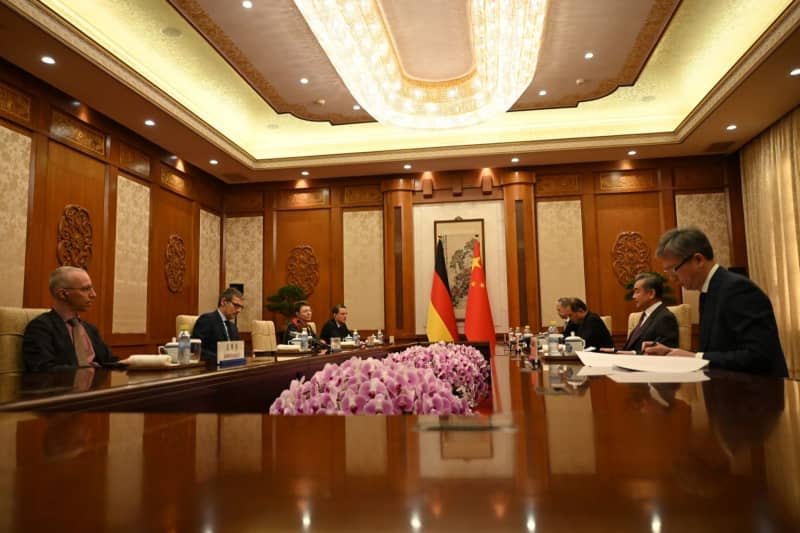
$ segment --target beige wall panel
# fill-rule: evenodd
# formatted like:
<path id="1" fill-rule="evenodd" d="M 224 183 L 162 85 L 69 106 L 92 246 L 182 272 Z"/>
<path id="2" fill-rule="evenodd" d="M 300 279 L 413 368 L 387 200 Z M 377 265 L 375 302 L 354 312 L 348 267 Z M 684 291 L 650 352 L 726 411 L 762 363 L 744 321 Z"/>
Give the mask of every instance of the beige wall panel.
<path id="1" fill-rule="evenodd" d="M 199 259 L 198 306 L 198 313 L 204 313 L 217 307 L 217 299 L 221 290 L 220 286 L 221 242 L 221 222 L 220 217 L 210 212 L 200 209 Z"/>
<path id="2" fill-rule="evenodd" d="M 119 176 L 117 186 L 117 202 L 114 277 L 114 294 L 112 328 L 112 333 L 145 333 L 147 329 L 148 262 L 145 258 L 149 257 L 150 201 L 150 188 L 126 177 Z"/>
<path id="3" fill-rule="evenodd" d="M 239 315 L 237 324 L 239 331 L 250 332 L 252 319 L 262 319 L 263 297 L 263 216 L 249 217 L 226 218 L 224 227 L 226 287 L 232 283 L 244 283 L 246 303 L 245 308 Z"/>
<path id="4" fill-rule="evenodd" d="M 722 192 L 714 193 L 688 193 L 675 195 L 676 219 L 678 227 L 696 226 L 706 233 L 714 250 L 715 259 L 720 265 L 727 267 L 731 266 L 731 249 L 727 193 Z M 683 302 L 691 305 L 692 323 L 699 324 L 699 292 L 682 289 Z"/>
<path id="5" fill-rule="evenodd" d="M 384 295 L 383 234 L 383 213 L 380 209 L 373 211 L 344 211 L 343 216 L 343 240 L 345 244 L 343 254 L 344 302 L 348 307 L 348 324 L 351 329 L 385 329 Z M 328 317 L 328 310 L 320 310 L 316 312 L 318 326 L 322 328 L 322 317 Z"/>
<path id="6" fill-rule="evenodd" d="M 556 300 L 563 296 L 586 298 L 585 273 L 582 226 L 582 209 L 580 200 L 567 200 L 565 201 L 541 201 L 536 204 L 540 289 L 540 298 L 542 325 L 546 325 L 552 320 L 556 320 L 559 326 L 563 325 L 556 312 Z"/>
<path id="7" fill-rule="evenodd" d="M 514 437 L 512 432 L 502 431 L 422 431 L 418 433 L 419 457 L 419 474 L 421 478 L 446 479 L 494 478 L 498 479 L 514 477 L 515 463 Z M 420 417 L 420 423 L 425 424 L 430 420 L 437 423 L 432 417 Z"/>
<path id="8" fill-rule="evenodd" d="M 0 191 L 0 211 L 3 215 L 0 219 L 0 239 L 3 244 L 4 259 L 2 263 L 5 272 L 4 281 L 0 286 L 0 306 L 22 307 L 23 303 L 23 294 L 25 275 L 25 263 L 27 228 L 29 177 L 31 162 L 31 138 L 13 130 L 0 126 Z"/>
<path id="9" fill-rule="evenodd" d="M 489 297 L 496 332 L 506 331 L 508 327 L 508 307 L 505 235 L 506 228 L 503 201 L 484 201 L 482 202 L 463 202 L 439 204 L 417 205 L 413 207 L 415 282 L 415 326 L 416 334 L 425 335 L 427 316 L 434 265 L 435 248 L 434 235 L 434 221 L 453 220 L 457 217 L 465 219 L 484 219 L 484 249 L 482 253 Z M 458 322 L 459 332 L 463 332 L 463 322 Z"/>

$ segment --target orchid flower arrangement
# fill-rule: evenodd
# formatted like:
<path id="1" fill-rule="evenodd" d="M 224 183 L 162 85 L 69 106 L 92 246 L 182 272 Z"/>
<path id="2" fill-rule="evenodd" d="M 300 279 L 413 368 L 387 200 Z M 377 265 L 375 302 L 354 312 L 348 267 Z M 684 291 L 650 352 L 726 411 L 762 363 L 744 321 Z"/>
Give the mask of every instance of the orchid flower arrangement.
<path id="1" fill-rule="evenodd" d="M 455 394 L 460 397 L 466 399 L 471 407 L 477 406 L 489 393 L 489 366 L 481 353 L 475 348 L 468 345 L 439 342 L 425 346 L 416 346 L 410 347 L 401 352 L 391 354 L 386 358 L 391 361 L 408 365 L 418 368 L 430 368 L 436 376 L 451 385 Z"/>
<path id="2" fill-rule="evenodd" d="M 343 415 L 350 414 L 472 414 L 471 408 L 479 404 L 489 393 L 489 366 L 479 351 L 467 345 L 437 343 L 426 346 L 416 346 L 388 356 L 382 360 L 354 357 L 340 364 L 327 364 L 307 381 L 303 378 L 292 382 L 271 405 L 268 413 L 296 415 L 325 414 Z"/>
<path id="3" fill-rule="evenodd" d="M 307 381 L 303 378 L 291 382 L 289 389 L 283 391 L 270 407 L 269 413 L 295 415 L 328 414 L 338 415 L 353 414 L 382 414 L 386 415 L 405 414 L 472 414 L 466 399 L 455 395 L 450 384 L 438 378 L 430 368 L 417 368 L 406 364 L 387 360 L 365 359 L 354 357 L 340 364 L 327 364 Z"/>

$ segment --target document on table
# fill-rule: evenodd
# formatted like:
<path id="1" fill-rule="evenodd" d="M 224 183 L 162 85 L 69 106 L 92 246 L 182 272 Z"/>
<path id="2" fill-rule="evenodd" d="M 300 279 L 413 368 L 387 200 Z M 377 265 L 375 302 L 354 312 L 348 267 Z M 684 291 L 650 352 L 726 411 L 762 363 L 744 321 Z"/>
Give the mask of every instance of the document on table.
<path id="1" fill-rule="evenodd" d="M 697 371 L 691 372 L 636 372 L 632 371 L 612 372 L 607 377 L 619 383 L 693 383 L 707 381 L 710 379 L 704 372 Z"/>
<path id="2" fill-rule="evenodd" d="M 581 361 L 585 366 L 596 367 L 615 367 L 646 372 L 665 373 L 684 373 L 697 371 L 708 366 L 708 361 L 704 359 L 691 357 L 663 356 L 628 355 L 595 353 L 579 351 L 578 355 Z"/>

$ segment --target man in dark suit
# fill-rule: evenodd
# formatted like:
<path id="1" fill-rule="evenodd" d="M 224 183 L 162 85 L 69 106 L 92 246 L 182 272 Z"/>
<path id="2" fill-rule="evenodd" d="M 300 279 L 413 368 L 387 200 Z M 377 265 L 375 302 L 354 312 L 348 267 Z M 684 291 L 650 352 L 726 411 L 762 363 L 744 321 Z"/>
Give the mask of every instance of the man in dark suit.
<path id="1" fill-rule="evenodd" d="M 35 318 L 27 325 L 23 338 L 23 358 L 25 371 L 36 372 L 83 367 L 93 367 L 118 361 L 101 338 L 96 327 L 80 319 L 79 314 L 89 309 L 97 295 L 94 289 L 89 275 L 84 269 L 68 266 L 63 266 L 54 270 L 49 279 L 49 290 L 53 299 L 53 306 L 51 310 Z"/>
<path id="2" fill-rule="evenodd" d="M 343 339 L 352 334 L 351 333 L 347 326 L 348 310 L 344 304 L 337 304 L 332 309 L 332 319 L 325 323 L 321 331 L 319 338 L 327 344 L 330 344 L 332 337 L 337 337 Z"/>
<path id="3" fill-rule="evenodd" d="M 602 348 L 614 348 L 612 336 L 611 335 L 601 317 L 595 313 L 589 311 L 586 304 L 580 298 L 572 298 L 570 302 L 570 321 L 574 326 L 574 331 L 577 336 L 585 340 L 587 347 Z"/>
<path id="4" fill-rule="evenodd" d="M 778 330 L 772 306 L 766 294 L 750 280 L 737 274 L 731 273 L 714 262 L 713 249 L 705 234 L 697 228 L 671 229 L 661 237 L 656 253 L 663 261 L 664 271 L 675 277 L 684 288 L 701 291 L 700 302 L 700 351 L 696 353 L 657 344 L 645 347 L 646 354 L 700 357 L 710 360 L 710 367 L 780 377 L 788 377 L 788 371 L 779 338 Z"/>
<path id="5" fill-rule="evenodd" d="M 241 340 L 234 319 L 244 307 L 244 296 L 238 289 L 230 287 L 221 292 L 217 309 L 199 316 L 194 326 L 191 337 L 201 339 L 202 360 L 217 361 L 217 343 L 221 341 Z"/>
<path id="6" fill-rule="evenodd" d="M 663 293 L 663 282 L 661 278 L 651 273 L 641 273 L 635 277 L 633 292 L 633 299 L 638 310 L 643 311 L 637 325 L 631 332 L 624 345 L 623 350 L 642 354 L 642 341 L 655 341 L 669 347 L 678 347 L 679 329 L 677 320 L 673 313 L 667 309 L 661 300 Z"/>
<path id="7" fill-rule="evenodd" d="M 559 317 L 564 321 L 563 332 L 565 337 L 569 336 L 576 327 L 570 320 L 570 316 L 571 312 L 570 305 L 572 298 L 568 297 L 562 297 L 557 300 L 556 310 Z"/>

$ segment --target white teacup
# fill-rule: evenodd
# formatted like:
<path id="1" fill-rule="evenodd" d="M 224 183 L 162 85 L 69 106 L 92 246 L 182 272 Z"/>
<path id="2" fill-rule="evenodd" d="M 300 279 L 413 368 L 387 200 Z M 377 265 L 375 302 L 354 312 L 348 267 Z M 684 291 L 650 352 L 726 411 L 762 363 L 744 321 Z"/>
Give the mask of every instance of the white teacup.
<path id="1" fill-rule="evenodd" d="M 173 364 L 178 364 L 178 342 L 169 342 L 164 345 L 158 346 L 159 354 L 169 355 Z"/>

